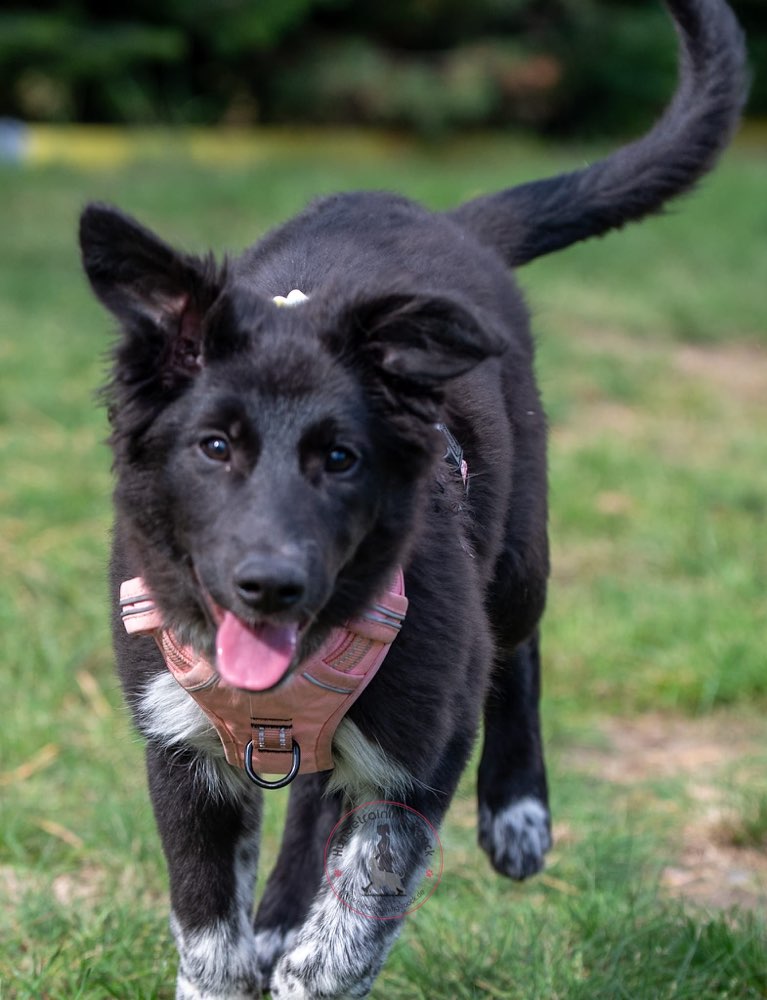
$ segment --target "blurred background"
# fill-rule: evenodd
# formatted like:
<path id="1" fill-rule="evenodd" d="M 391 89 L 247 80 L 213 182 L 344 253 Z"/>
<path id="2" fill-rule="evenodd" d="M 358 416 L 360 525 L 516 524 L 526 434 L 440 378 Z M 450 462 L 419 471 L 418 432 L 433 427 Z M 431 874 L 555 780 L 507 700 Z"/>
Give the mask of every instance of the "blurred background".
<path id="1" fill-rule="evenodd" d="M 143 0 L 130 4 L 105 4 L 92 0 L 42 0 L 25 4 L 3 3 L 0 12 L 0 114 L 34 122 L 230 125 L 321 123 L 395 127 L 430 136 L 448 131 L 517 125 L 559 135 L 604 135 L 641 126 L 662 105 L 674 75 L 674 42 L 660 4 L 637 0 L 393 0 L 374 4 L 361 0 Z M 748 32 L 754 64 L 767 64 L 767 4 L 762 0 L 736 0 L 734 5 Z M 750 106 L 753 114 L 767 113 L 767 76 L 756 76 Z"/>

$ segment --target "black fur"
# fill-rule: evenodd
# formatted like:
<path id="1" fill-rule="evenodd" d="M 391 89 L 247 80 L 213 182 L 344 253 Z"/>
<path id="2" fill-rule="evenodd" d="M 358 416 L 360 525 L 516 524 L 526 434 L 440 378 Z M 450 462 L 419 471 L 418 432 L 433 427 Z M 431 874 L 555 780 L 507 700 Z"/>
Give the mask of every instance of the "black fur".
<path id="1" fill-rule="evenodd" d="M 545 602 L 547 574 L 545 420 L 533 374 L 533 351 L 526 310 L 508 267 L 659 211 L 668 199 L 689 189 L 712 165 L 734 129 L 745 93 L 742 36 L 724 0 L 675 0 L 668 4 L 681 37 L 680 84 L 669 110 L 644 138 L 585 170 L 483 197 L 440 215 L 391 194 L 355 193 L 323 199 L 225 265 L 178 253 L 115 208 L 91 204 L 81 216 L 82 259 L 95 293 L 120 321 L 122 331 L 107 389 L 116 472 L 113 583 L 142 574 L 171 628 L 212 657 L 215 644 L 208 598 L 246 620 L 302 621 L 302 654 L 373 599 L 399 563 L 405 571 L 410 614 L 384 666 L 349 715 L 395 771 L 412 779 L 402 801 L 440 823 L 485 714 L 485 744 L 479 774 L 480 840 L 497 870 L 520 879 L 540 869 L 549 840 L 546 781 L 540 737 L 538 624 Z M 270 982 L 275 997 L 365 996 L 400 923 L 364 920 L 344 911 L 322 880 L 322 846 L 344 804 L 341 792 L 323 793 L 329 775 L 300 777 L 294 785 L 285 842 L 256 917 L 256 939 L 249 926 L 258 832 L 258 796 L 237 771 L 222 779 L 199 732 L 184 734 L 173 710 L 164 718 L 146 695 L 167 673 L 151 640 L 128 640 L 115 616 L 115 642 L 123 688 L 148 739 L 149 784 L 170 872 L 173 922 L 181 957 L 177 997 L 248 997 Z M 355 761 L 341 760 L 351 803 L 389 791 L 377 772 L 354 776 Z M 446 442 L 435 423 L 444 422 L 464 448 L 470 477 L 468 493 L 457 471 L 442 460 Z M 310 298 L 299 306 L 278 308 L 271 299 L 296 287 Z M 270 599 L 254 598 L 254 567 L 270 580 Z"/>

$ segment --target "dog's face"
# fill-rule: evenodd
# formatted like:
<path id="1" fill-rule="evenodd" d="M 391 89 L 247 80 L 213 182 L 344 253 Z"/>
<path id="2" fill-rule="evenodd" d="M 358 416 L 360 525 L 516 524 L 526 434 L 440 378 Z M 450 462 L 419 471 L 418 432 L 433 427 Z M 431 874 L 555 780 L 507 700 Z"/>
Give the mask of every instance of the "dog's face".
<path id="1" fill-rule="evenodd" d="M 350 374 L 335 362 L 315 336 L 301 336 L 295 327 L 307 328 L 298 316 L 280 314 L 234 289 L 212 309 L 205 335 L 214 339 L 235 330 L 241 342 L 233 352 L 205 364 L 183 393 L 160 412 L 145 440 L 152 456 L 164 456 L 163 466 L 152 473 L 153 491 L 162 490 L 168 514 L 161 523 L 198 587 L 201 603 L 218 626 L 219 667 L 229 681 L 244 687 L 273 686 L 289 666 L 301 638 L 331 600 L 336 580 L 376 523 L 379 510 L 377 490 L 382 473 L 364 395 Z M 258 662 L 258 676 L 242 672 Z"/>
<path id="2" fill-rule="evenodd" d="M 119 318 L 123 330 L 107 395 L 111 411 L 119 514 L 143 573 L 169 626 L 208 651 L 216 648 L 218 668 L 230 683 L 254 689 L 270 688 L 281 680 L 302 649 L 361 609 L 360 601 L 385 584 L 415 529 L 423 490 L 442 445 L 434 424 L 440 417 L 445 384 L 501 347 L 460 302 L 403 292 L 318 291 L 299 305 L 281 307 L 210 262 L 179 255 L 131 220 L 108 208 L 90 207 L 83 216 L 81 235 L 85 266 L 96 293 Z"/>

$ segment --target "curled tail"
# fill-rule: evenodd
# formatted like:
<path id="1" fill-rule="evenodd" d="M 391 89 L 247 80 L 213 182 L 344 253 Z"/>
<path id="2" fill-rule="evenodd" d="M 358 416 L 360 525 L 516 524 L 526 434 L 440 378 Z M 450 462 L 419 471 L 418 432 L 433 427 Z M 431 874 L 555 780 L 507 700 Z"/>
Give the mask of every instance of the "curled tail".
<path id="1" fill-rule="evenodd" d="M 666 0 L 680 38 L 679 83 L 672 101 L 654 127 L 641 138 L 584 169 L 525 184 L 471 200 L 449 213 L 450 217 L 475 234 L 480 241 L 497 249 L 511 266 L 518 266 L 538 257 L 661 211 L 666 201 L 690 189 L 713 166 L 736 128 L 747 92 L 746 54 L 743 33 L 725 0 Z"/>

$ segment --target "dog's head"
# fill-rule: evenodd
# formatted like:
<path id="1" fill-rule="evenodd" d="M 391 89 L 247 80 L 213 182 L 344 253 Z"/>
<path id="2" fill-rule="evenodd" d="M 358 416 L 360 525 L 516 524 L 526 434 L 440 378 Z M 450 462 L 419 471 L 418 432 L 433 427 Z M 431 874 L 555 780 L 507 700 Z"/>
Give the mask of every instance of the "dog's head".
<path id="1" fill-rule="evenodd" d="M 404 556 L 418 521 L 431 468 L 445 448 L 433 424 L 440 419 L 446 384 L 501 348 L 501 343 L 460 300 L 397 290 L 311 289 L 310 299 L 294 307 L 278 307 L 269 296 L 256 294 L 242 276 L 210 259 L 179 254 L 131 219 L 106 206 L 91 205 L 83 213 L 80 232 L 84 266 L 95 293 L 121 323 L 111 378 L 104 392 L 110 409 L 120 523 L 166 621 L 183 638 L 227 661 L 227 677 L 244 687 L 270 688 L 313 641 L 360 610 Z M 258 654 L 260 666 L 244 666 Z"/>

